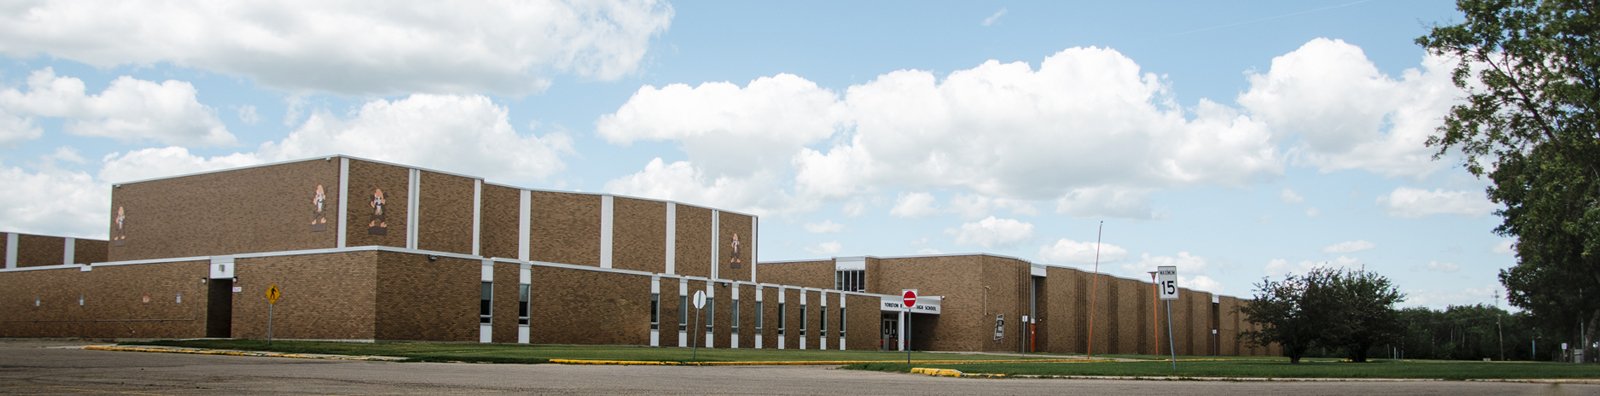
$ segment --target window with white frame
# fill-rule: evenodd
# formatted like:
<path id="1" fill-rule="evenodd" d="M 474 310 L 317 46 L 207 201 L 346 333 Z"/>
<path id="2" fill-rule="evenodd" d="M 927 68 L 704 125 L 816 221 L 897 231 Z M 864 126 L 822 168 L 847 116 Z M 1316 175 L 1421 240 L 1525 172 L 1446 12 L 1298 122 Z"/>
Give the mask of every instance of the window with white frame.
<path id="1" fill-rule="evenodd" d="M 865 292 L 865 270 L 837 270 L 835 273 L 835 289 L 843 291 L 861 292 Z"/>

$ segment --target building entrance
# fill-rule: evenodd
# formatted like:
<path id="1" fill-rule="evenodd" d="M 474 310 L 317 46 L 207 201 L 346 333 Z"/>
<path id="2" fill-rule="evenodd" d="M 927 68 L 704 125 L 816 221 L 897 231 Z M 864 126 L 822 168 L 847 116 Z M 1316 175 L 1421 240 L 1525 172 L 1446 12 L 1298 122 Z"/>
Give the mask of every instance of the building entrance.
<path id="1" fill-rule="evenodd" d="M 233 279 L 209 279 L 208 284 L 207 312 L 206 321 L 206 338 L 231 338 L 232 306 L 232 297 Z"/>
<path id="2" fill-rule="evenodd" d="M 887 351 L 893 351 L 898 350 L 899 336 L 899 325 L 897 317 L 893 315 L 884 315 L 881 321 L 882 325 L 880 333 L 880 350 Z"/>

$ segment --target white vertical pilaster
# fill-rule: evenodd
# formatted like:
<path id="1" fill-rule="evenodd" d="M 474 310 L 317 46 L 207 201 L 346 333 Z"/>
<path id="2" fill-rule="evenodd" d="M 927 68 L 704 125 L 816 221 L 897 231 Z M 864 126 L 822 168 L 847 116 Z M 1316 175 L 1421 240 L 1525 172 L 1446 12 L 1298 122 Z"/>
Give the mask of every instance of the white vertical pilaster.
<path id="1" fill-rule="evenodd" d="M 530 324 L 521 324 L 519 317 L 518 339 L 518 343 L 525 344 L 529 343 L 531 338 L 531 318 L 532 292 L 530 289 L 529 304 L 529 308 Z M 531 288 L 531 266 L 527 264 L 521 264 L 519 270 L 519 287 L 523 285 L 529 285 Z"/>
<path id="2" fill-rule="evenodd" d="M 405 247 L 408 249 L 418 249 L 418 239 L 420 226 L 419 221 L 420 195 L 421 181 L 420 174 L 420 170 L 414 169 L 409 169 L 407 204 L 406 242 Z"/>
<path id="3" fill-rule="evenodd" d="M 473 204 L 472 246 L 472 255 L 477 256 L 481 254 L 481 220 L 482 198 L 482 179 L 474 179 Z"/>
<path id="4" fill-rule="evenodd" d="M 520 190 L 518 226 L 518 259 L 524 261 L 528 261 L 530 256 L 531 199 L 531 192 L 528 190 Z"/>
<path id="5" fill-rule="evenodd" d="M 751 252 L 751 259 L 749 264 L 750 272 L 750 282 L 757 282 L 757 276 L 756 269 L 759 262 L 758 250 L 759 242 L 758 235 L 759 225 L 759 221 L 758 217 L 751 215 L 751 230 L 746 245 Z"/>
<path id="6" fill-rule="evenodd" d="M 672 202 L 667 202 L 666 206 L 665 235 L 665 274 L 675 274 L 676 232 L 676 203 Z"/>
<path id="7" fill-rule="evenodd" d="M 13 232 L 14 233 L 6 233 L 7 236 L 5 248 L 5 260 L 4 264 L 6 269 L 13 269 L 17 267 L 18 253 L 18 234 Z"/>
<path id="8" fill-rule="evenodd" d="M 480 278 L 482 282 L 490 282 L 492 291 L 494 279 L 493 262 L 487 259 L 481 260 L 481 276 Z M 480 331 L 480 343 L 488 343 L 492 342 L 492 316 L 491 323 L 480 323 L 479 329 Z M 491 301 L 491 307 L 494 305 Z M 494 294 L 491 291 L 491 296 Z M 491 314 L 493 314 L 492 307 Z"/>
<path id="9" fill-rule="evenodd" d="M 739 321 L 743 318 L 730 316 L 730 348 L 736 349 L 739 348 Z M 731 313 L 738 311 L 739 299 L 739 283 L 733 282 L 730 287 L 731 305 L 727 311 Z M 748 314 L 741 311 L 740 314 Z"/>
<path id="10" fill-rule="evenodd" d="M 678 336 L 678 347 L 688 347 L 688 331 L 699 331 L 696 329 L 690 329 L 689 327 L 692 323 L 683 319 L 688 317 L 687 313 L 689 309 L 692 309 L 692 305 L 680 303 L 679 318 L 675 318 L 680 322 L 680 328 Z M 679 278 L 679 301 L 686 301 L 686 298 L 690 296 L 688 293 L 687 279 Z"/>
<path id="11" fill-rule="evenodd" d="M 827 323 L 828 307 L 827 303 L 828 297 L 828 291 L 824 290 L 819 293 L 819 323 Z M 829 335 L 827 325 L 819 326 L 818 333 L 818 337 L 819 341 L 818 346 L 818 350 L 828 350 L 827 341 Z"/>
<path id="12" fill-rule="evenodd" d="M 898 351 L 905 351 L 909 342 L 907 338 L 907 331 L 906 320 L 908 319 L 906 311 L 903 309 L 898 311 L 897 315 L 898 315 L 897 327 L 898 341 L 897 343 Z"/>
<path id="13" fill-rule="evenodd" d="M 759 349 L 763 348 L 764 329 L 765 325 L 764 321 L 760 318 L 765 315 L 762 309 L 756 309 L 754 313 L 757 322 L 762 322 L 764 326 L 759 326 L 753 331 L 754 339 L 754 348 Z M 765 308 L 763 300 L 763 287 L 759 284 L 755 284 L 754 289 L 754 294 L 757 305 L 764 309 Z"/>
<path id="14" fill-rule="evenodd" d="M 339 160 L 339 184 L 337 210 L 337 224 L 336 247 L 343 248 L 347 246 L 348 206 L 350 192 L 349 189 L 349 158 L 340 157 Z"/>
<path id="15" fill-rule="evenodd" d="M 720 251 L 720 231 L 719 229 L 720 223 L 719 219 L 720 211 L 711 210 L 711 240 L 710 279 L 719 279 L 720 275 L 719 272 L 719 260 L 721 256 Z"/>
<path id="16" fill-rule="evenodd" d="M 63 260 L 62 264 L 66 265 L 75 264 L 75 238 L 68 237 L 64 239 Z"/>
<path id="17" fill-rule="evenodd" d="M 786 291 L 784 286 L 779 286 L 776 288 L 779 307 L 784 307 L 785 309 L 778 310 L 779 323 L 787 323 Z M 786 343 L 787 326 L 782 326 L 777 337 L 778 349 L 785 349 Z"/>
<path id="18" fill-rule="evenodd" d="M 842 315 L 840 315 L 838 327 L 840 330 L 838 344 L 838 349 L 842 351 L 846 349 L 846 340 L 847 334 L 845 333 L 848 329 L 845 323 L 848 321 L 846 310 L 847 294 L 842 292 L 838 294 L 839 298 L 839 308 Z"/>
<path id="19" fill-rule="evenodd" d="M 599 255 L 601 268 L 612 268 L 613 264 L 614 208 L 614 197 L 610 195 L 603 195 L 601 198 L 601 207 L 600 250 Z"/>
<path id="20" fill-rule="evenodd" d="M 808 301 L 807 290 L 804 288 L 800 288 L 800 299 L 799 304 L 802 314 L 800 315 L 801 319 L 799 325 L 801 330 L 798 345 L 799 349 L 804 350 L 807 348 L 807 339 L 810 338 L 811 329 L 807 328 L 808 323 L 811 316 L 806 312 Z"/>
<path id="21" fill-rule="evenodd" d="M 660 297 L 661 287 L 661 280 L 659 276 L 652 276 L 651 281 L 651 288 L 650 292 L 657 302 L 651 315 L 656 318 L 656 326 L 650 329 L 650 341 L 649 345 L 653 347 L 660 347 L 660 328 L 663 319 L 660 314 L 661 310 L 661 306 L 666 301 L 661 301 Z"/>
<path id="22" fill-rule="evenodd" d="M 716 313 L 715 294 L 715 281 L 708 281 L 706 284 L 706 295 L 709 309 L 705 317 L 705 327 L 704 346 L 710 348 L 714 348 L 714 330 L 715 326 L 714 321 Z"/>

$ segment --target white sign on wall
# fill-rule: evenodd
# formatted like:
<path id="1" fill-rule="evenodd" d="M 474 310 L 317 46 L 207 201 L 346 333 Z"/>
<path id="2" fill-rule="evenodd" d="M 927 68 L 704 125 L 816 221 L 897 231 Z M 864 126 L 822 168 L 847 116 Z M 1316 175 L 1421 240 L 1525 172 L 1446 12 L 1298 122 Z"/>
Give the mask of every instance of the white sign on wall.
<path id="1" fill-rule="evenodd" d="M 1157 285 L 1159 292 L 1159 298 L 1162 300 L 1174 300 L 1178 299 L 1178 288 L 1175 283 L 1177 279 L 1175 266 L 1158 266 Z"/>

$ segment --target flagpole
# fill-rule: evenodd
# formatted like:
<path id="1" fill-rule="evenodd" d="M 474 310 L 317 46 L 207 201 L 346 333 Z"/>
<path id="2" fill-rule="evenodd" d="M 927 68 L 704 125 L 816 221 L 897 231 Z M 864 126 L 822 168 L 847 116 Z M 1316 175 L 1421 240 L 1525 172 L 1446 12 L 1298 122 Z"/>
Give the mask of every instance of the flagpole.
<path id="1" fill-rule="evenodd" d="M 1092 359 L 1093 353 L 1093 346 L 1094 322 L 1096 314 L 1096 306 L 1097 287 L 1099 278 L 1098 267 L 1098 263 L 1100 256 L 1100 247 L 1103 234 L 1103 221 L 1100 221 L 1097 230 L 1096 252 L 1094 264 L 1094 274 L 1091 281 L 1091 291 L 1089 309 L 1090 309 L 1087 345 L 1087 356 Z"/>

